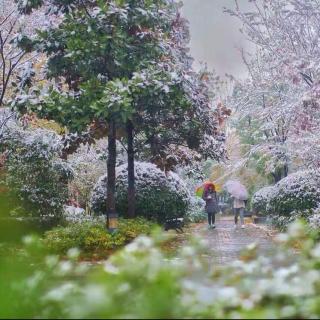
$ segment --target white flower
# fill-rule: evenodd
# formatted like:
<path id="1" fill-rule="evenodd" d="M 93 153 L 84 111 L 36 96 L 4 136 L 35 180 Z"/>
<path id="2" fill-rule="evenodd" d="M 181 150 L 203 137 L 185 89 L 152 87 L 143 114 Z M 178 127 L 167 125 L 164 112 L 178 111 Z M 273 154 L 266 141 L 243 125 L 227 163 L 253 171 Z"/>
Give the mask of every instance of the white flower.
<path id="1" fill-rule="evenodd" d="M 73 266 L 71 262 L 69 261 L 63 261 L 58 264 L 57 273 L 61 275 L 64 275 L 70 272 L 71 271 Z"/>
<path id="2" fill-rule="evenodd" d="M 320 258 L 320 244 L 318 244 L 315 246 L 316 247 L 312 249 L 311 254 L 314 258 Z"/>
<path id="3" fill-rule="evenodd" d="M 34 243 L 35 242 L 35 238 L 33 236 L 29 235 L 25 236 L 24 236 L 22 240 L 25 245 L 30 245 Z"/>
<path id="4" fill-rule="evenodd" d="M 46 256 L 45 261 L 46 265 L 51 268 L 57 265 L 59 261 L 59 257 L 54 255 L 48 255 L 50 256 Z"/>
<path id="5" fill-rule="evenodd" d="M 78 258 L 80 254 L 80 250 L 77 248 L 72 248 L 68 250 L 67 255 L 69 258 L 73 260 Z"/>
<path id="6" fill-rule="evenodd" d="M 120 270 L 111 263 L 110 262 L 106 262 L 104 265 L 104 271 L 108 273 L 115 274 L 119 274 Z"/>
<path id="7" fill-rule="evenodd" d="M 62 285 L 51 290 L 45 295 L 43 299 L 45 300 L 52 301 L 58 301 L 56 302 L 63 301 L 66 297 L 70 296 L 75 289 L 75 285 L 73 283 L 69 282 L 67 282 Z"/>

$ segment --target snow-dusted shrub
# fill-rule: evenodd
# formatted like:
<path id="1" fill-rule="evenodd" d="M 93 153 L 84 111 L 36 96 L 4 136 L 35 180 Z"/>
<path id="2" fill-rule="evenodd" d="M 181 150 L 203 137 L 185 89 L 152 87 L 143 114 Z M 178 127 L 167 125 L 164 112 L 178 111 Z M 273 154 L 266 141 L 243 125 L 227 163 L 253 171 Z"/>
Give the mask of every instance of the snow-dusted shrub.
<path id="1" fill-rule="evenodd" d="M 90 208 L 90 199 L 92 190 L 95 185 L 100 177 L 106 172 L 107 167 L 107 163 L 104 157 L 106 153 L 106 142 L 103 138 L 103 140 L 99 140 L 96 144 L 90 146 L 86 145 L 81 145 L 76 152 L 68 157 L 68 162 L 72 168 L 74 172 L 74 178 L 69 186 L 70 197 L 76 201 L 78 205 L 84 208 L 88 212 Z"/>
<path id="2" fill-rule="evenodd" d="M 311 214 L 308 218 L 308 222 L 311 229 L 316 231 L 319 232 L 320 232 L 320 207 L 316 207 L 318 208 L 313 209 Z"/>
<path id="3" fill-rule="evenodd" d="M 269 204 L 270 200 L 275 192 L 276 192 L 276 188 L 273 186 L 268 186 L 259 190 L 255 193 L 254 194 L 251 201 L 252 206 L 257 212 L 266 213 L 268 212 Z"/>
<path id="4" fill-rule="evenodd" d="M 294 211 L 303 211 L 317 207 L 320 199 L 320 177 L 318 172 L 314 171 L 298 171 L 281 180 L 275 185 L 275 189 L 270 198 L 269 203 L 271 209 L 274 213 L 282 215 L 290 215 Z"/>
<path id="5" fill-rule="evenodd" d="M 207 215 L 204 208 L 205 208 L 205 203 L 201 198 L 195 197 L 191 197 L 190 206 L 186 217 L 187 221 L 194 223 L 196 223 L 204 221 L 207 219 Z"/>
<path id="6" fill-rule="evenodd" d="M 86 213 L 84 209 L 82 208 L 71 206 L 65 206 L 64 208 L 63 215 L 63 219 L 68 223 L 78 223 L 93 222 L 95 221 L 104 223 L 105 221 L 104 217 L 103 216 L 95 217 Z"/>
<path id="7" fill-rule="evenodd" d="M 190 319 L 319 319 L 320 273 L 319 267 L 320 257 L 320 243 L 310 237 L 305 227 L 297 223 L 290 226 L 287 233 L 279 233 L 270 249 L 261 254 L 256 244 L 249 244 L 239 256 L 226 264 L 220 265 L 212 254 L 212 242 L 204 246 L 203 241 L 193 241 L 182 246 L 175 255 L 174 259 L 168 257 L 163 250 L 164 246 L 159 233 L 156 237 L 140 236 L 121 250 L 117 250 L 107 261 L 97 264 L 92 269 L 78 260 L 80 252 L 76 247 L 82 250 L 85 255 L 94 253 L 94 258 L 108 254 L 109 248 L 119 248 L 119 242 L 125 243 L 121 234 L 127 235 L 126 231 L 110 236 L 102 226 L 82 225 L 73 225 L 68 228 L 57 228 L 45 234 L 45 242 L 51 250 L 50 255 L 42 256 L 37 249 L 41 244 L 35 237 L 29 236 L 24 238 L 24 250 L 13 250 L 8 255 L 8 251 L 0 258 L 2 288 L 6 288 L 6 295 L 2 295 L 2 301 L 6 302 L 7 308 L 0 308 L 0 318 L 5 319 L 17 314 L 22 319 L 26 313 L 31 318 L 59 318 L 104 319 L 115 318 L 152 319 L 161 318 Z M 150 229 L 146 223 L 137 225 L 139 233 L 147 234 Z M 63 254 L 63 260 L 51 252 Z M 295 250 L 299 242 L 299 251 Z M 212 262 L 208 263 L 208 254 Z"/>
<path id="8" fill-rule="evenodd" d="M 306 210 L 302 211 L 294 210 L 288 215 L 284 215 L 273 213 L 271 213 L 268 217 L 268 221 L 269 221 L 271 225 L 275 226 L 278 230 L 283 231 L 285 231 L 290 224 L 295 222 L 297 220 L 301 220 L 308 221 L 308 217 L 311 213 L 311 210 Z"/>
<path id="9" fill-rule="evenodd" d="M 136 162 L 135 166 L 136 190 L 136 213 L 140 216 L 162 222 L 168 218 L 177 217 L 181 217 L 185 215 L 189 208 L 190 196 L 185 184 L 176 174 L 171 172 L 166 176 L 164 172 L 157 168 L 154 164 L 141 162 Z M 125 215 L 127 211 L 127 165 L 120 165 L 116 171 L 116 197 L 117 209 L 120 214 Z M 100 178 L 93 191 L 91 199 L 92 210 L 97 214 L 104 214 L 106 211 L 106 202 L 107 176 L 105 175 Z"/>
<path id="10" fill-rule="evenodd" d="M 255 193 L 252 200 L 252 204 L 255 209 L 261 212 L 273 215 L 274 220 L 280 221 L 280 225 L 285 224 L 281 220 L 286 220 L 285 218 L 275 218 L 279 216 L 302 217 L 307 216 L 310 209 L 316 208 L 320 199 L 320 177 L 318 172 L 314 171 L 299 171 L 284 178 L 275 185 L 266 187 L 261 189 Z M 292 219 L 287 219 L 287 224 L 291 222 Z"/>
<path id="11" fill-rule="evenodd" d="M 271 223 L 274 225 L 280 230 L 286 230 L 289 224 L 299 219 L 300 220 L 304 221 L 308 226 L 308 230 L 312 232 L 314 236 L 315 235 L 315 231 L 319 236 L 320 234 L 320 208 L 319 206 L 316 208 L 309 209 L 303 210 L 294 210 L 288 215 L 270 214 Z"/>
<path id="12" fill-rule="evenodd" d="M 2 136 L 0 142 L 2 151 L 5 151 L 7 156 L 6 164 L 6 181 L 11 191 L 15 193 L 22 202 L 22 206 L 27 210 L 30 215 L 39 216 L 60 217 L 63 211 L 63 207 L 67 199 L 68 193 L 67 183 L 73 177 L 73 172 L 67 163 L 59 158 L 59 154 L 61 149 L 60 138 L 55 132 L 42 129 L 30 130 L 24 130 L 19 127 L 13 127 Z"/>

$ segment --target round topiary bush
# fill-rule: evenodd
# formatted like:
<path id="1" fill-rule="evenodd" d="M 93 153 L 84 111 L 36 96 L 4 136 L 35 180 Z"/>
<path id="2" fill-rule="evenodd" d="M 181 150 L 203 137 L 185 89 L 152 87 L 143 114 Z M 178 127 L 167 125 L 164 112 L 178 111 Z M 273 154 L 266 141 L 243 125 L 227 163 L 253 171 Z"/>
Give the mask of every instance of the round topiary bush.
<path id="1" fill-rule="evenodd" d="M 184 216 L 189 209 L 190 197 L 188 190 L 184 182 L 176 174 L 171 172 L 167 175 L 151 163 L 136 162 L 135 166 L 136 198 L 136 211 L 137 215 L 163 223 L 167 219 Z M 116 173 L 116 195 L 117 211 L 124 216 L 127 211 L 127 165 L 122 165 L 117 168 Z M 91 203 L 92 210 L 98 215 L 106 213 L 106 199 L 107 177 L 106 174 L 99 179 L 92 192 Z"/>
<path id="2" fill-rule="evenodd" d="M 273 186 L 269 186 L 261 189 L 255 193 L 252 200 L 252 204 L 255 209 L 260 212 L 267 213 L 278 216 L 292 216 L 297 212 L 305 212 L 318 206 L 320 199 L 320 176 L 318 172 L 312 171 L 300 171 L 295 173 L 294 173 L 283 179 Z"/>
<path id="3" fill-rule="evenodd" d="M 269 204 L 273 211 L 274 212 L 281 215 L 288 215 L 295 210 L 296 211 L 306 210 L 314 208 L 318 205 L 320 198 L 320 180 L 319 173 L 312 171 L 300 171 L 292 174 L 278 182 L 275 186 L 276 190 L 272 194 L 269 201 Z"/>
<path id="4" fill-rule="evenodd" d="M 276 192 L 276 187 L 274 186 L 268 186 L 263 188 L 262 188 L 255 193 L 252 198 L 251 202 L 253 209 L 257 212 L 266 214 L 270 208 L 269 204 L 271 199 Z"/>

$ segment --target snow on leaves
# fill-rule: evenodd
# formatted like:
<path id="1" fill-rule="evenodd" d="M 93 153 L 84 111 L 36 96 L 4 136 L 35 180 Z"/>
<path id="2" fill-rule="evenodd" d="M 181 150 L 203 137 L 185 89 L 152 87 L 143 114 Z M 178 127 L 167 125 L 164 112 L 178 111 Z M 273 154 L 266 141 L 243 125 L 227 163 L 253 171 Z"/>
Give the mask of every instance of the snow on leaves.
<path id="1" fill-rule="evenodd" d="M 183 216 L 188 208 L 190 200 L 190 195 L 184 182 L 177 174 L 171 172 L 167 175 L 153 164 L 141 162 L 136 162 L 135 168 L 136 190 L 136 198 L 137 214 L 163 222 L 166 218 L 179 217 Z M 106 190 L 107 176 L 103 175 L 98 181 L 93 191 L 91 201 L 93 211 L 97 214 L 104 214 L 106 203 Z M 127 165 L 117 166 L 117 199 L 118 209 L 123 215 L 126 211 L 127 177 Z"/>
<path id="2" fill-rule="evenodd" d="M 319 130 L 320 110 L 319 106 L 320 52 L 320 46 L 318 42 L 320 14 L 319 6 L 316 0 L 304 1 L 295 0 L 287 1 L 280 0 L 272 1 L 262 0 L 264 1 L 252 1 L 253 8 L 251 12 L 243 12 L 238 8 L 226 11 L 239 19 L 243 25 L 242 29 L 250 41 L 257 45 L 257 51 L 252 59 L 247 59 L 243 52 L 244 60 L 248 68 L 250 76 L 247 80 L 236 84 L 232 102 L 233 106 L 241 115 L 241 126 L 247 130 L 250 137 L 251 154 L 263 154 L 268 158 L 265 167 L 266 172 L 276 175 L 280 168 L 283 172 L 281 177 L 286 176 L 288 169 L 303 168 L 319 168 L 319 153 L 315 151 L 319 143 Z M 275 182 L 280 178 L 276 177 Z"/>

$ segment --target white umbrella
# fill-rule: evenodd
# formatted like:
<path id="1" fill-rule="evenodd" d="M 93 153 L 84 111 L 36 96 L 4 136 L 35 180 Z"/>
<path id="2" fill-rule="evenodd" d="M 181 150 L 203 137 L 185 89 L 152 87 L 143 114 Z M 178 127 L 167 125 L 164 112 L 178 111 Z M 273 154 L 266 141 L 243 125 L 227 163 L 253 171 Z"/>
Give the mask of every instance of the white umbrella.
<path id="1" fill-rule="evenodd" d="M 231 195 L 237 199 L 242 200 L 247 200 L 248 198 L 248 193 L 245 187 L 238 181 L 234 180 L 230 180 L 226 182 L 225 186 L 227 190 Z"/>

